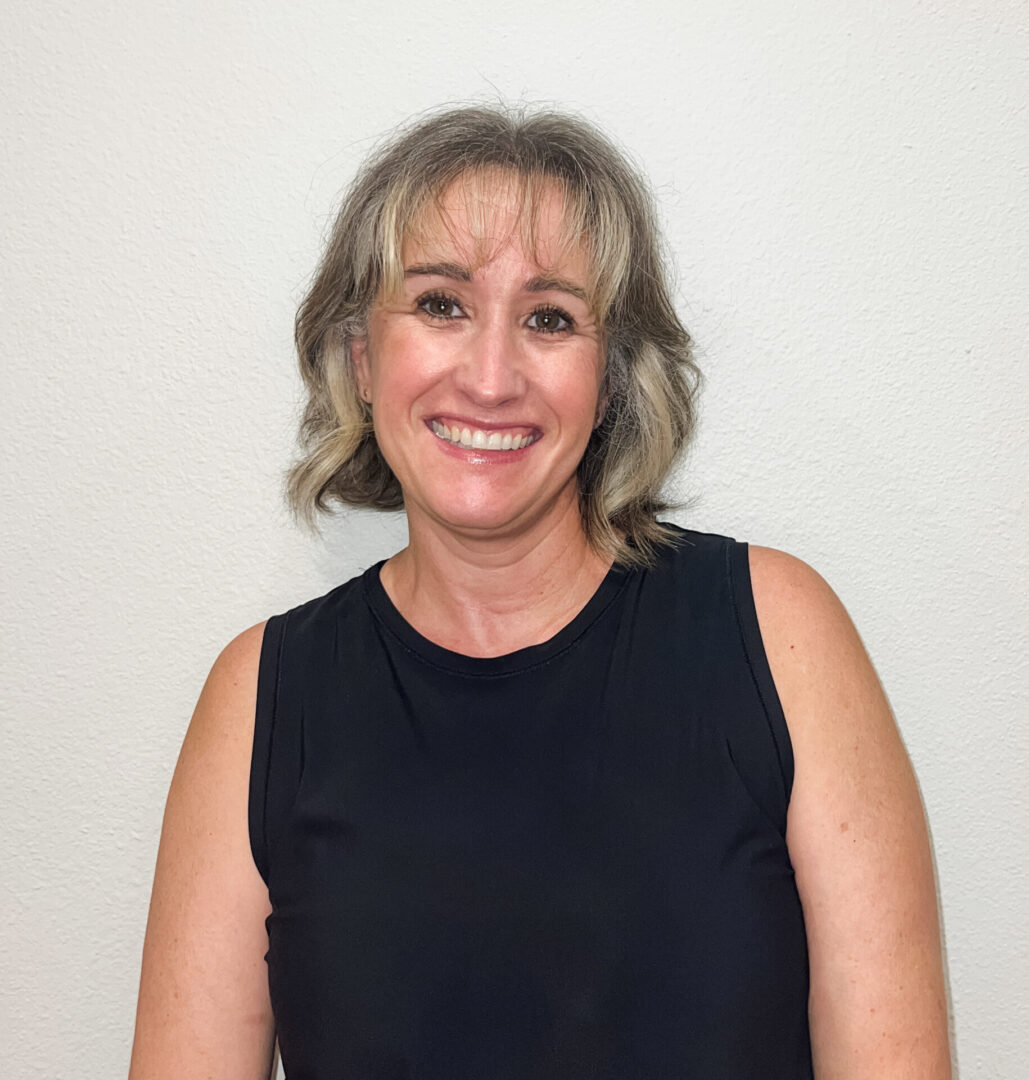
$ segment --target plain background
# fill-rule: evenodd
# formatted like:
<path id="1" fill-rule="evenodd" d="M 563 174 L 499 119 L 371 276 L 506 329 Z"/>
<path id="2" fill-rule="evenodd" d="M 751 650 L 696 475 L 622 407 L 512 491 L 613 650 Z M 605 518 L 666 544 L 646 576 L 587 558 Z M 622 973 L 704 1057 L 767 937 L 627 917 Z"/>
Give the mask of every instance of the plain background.
<path id="1" fill-rule="evenodd" d="M 188 717 L 214 655 L 239 630 L 341 582 L 404 543 L 403 519 L 355 513 L 329 522 L 320 539 L 293 527 L 280 501 L 300 397 L 291 349 L 292 318 L 341 190 L 372 143 L 412 114 L 446 101 L 548 101 L 583 113 L 625 145 L 652 180 L 677 267 L 677 296 L 707 377 L 699 438 L 673 489 L 694 503 L 676 521 L 791 551 L 819 569 L 847 604 L 883 679 L 920 779 L 937 861 L 958 1067 L 962 1078 L 1017 1077 L 1029 1056 L 1026 871 L 1027 406 L 1027 5 L 1007 0 L 958 3 L 700 0 L 633 5 L 533 0 L 484 8 L 480 3 L 78 2 L 5 3 L 0 13 L 3 343 L 3 748 L 0 757 L 0 937 L 5 1076 L 104 1079 L 127 1069 L 144 926 L 165 794 Z"/>

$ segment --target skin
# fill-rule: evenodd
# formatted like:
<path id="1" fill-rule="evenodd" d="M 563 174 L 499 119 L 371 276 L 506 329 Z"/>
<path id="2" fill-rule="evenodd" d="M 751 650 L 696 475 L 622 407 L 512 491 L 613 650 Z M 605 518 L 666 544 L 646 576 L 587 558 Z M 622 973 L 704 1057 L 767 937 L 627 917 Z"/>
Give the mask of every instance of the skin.
<path id="1" fill-rule="evenodd" d="M 144 946 L 130 1080 L 264 1080 L 271 1070 L 274 1029 L 264 954 L 268 946 L 264 922 L 271 909 L 266 888 L 254 864 L 247 834 L 248 779 L 256 700 L 257 670 L 264 627 L 261 623 L 235 638 L 217 658 L 201 694 L 176 766 L 166 806 Z"/>
<path id="2" fill-rule="evenodd" d="M 459 185 L 447 195 L 441 219 L 430 220 L 403 252 L 405 267 L 436 270 L 410 274 L 399 297 L 381 298 L 353 355 L 361 386 L 371 401 L 379 445 L 404 488 L 411 543 L 382 568 L 383 585 L 402 614 L 429 639 L 467 655 L 495 656 L 548 639 L 582 608 L 610 567 L 584 541 L 576 502 L 575 469 L 604 405 L 601 337 L 585 300 L 564 288 L 526 288 L 536 277 L 559 278 L 574 289 L 586 280 L 583 254 L 556 249 L 560 209 L 556 194 L 542 206 L 539 250 L 525 253 L 514 235 L 514 206 L 502 183 L 493 188 L 490 242 L 476 246 L 467 215 L 469 189 Z M 816 1075 L 820 1080 L 946 1080 L 950 1071 L 936 903 L 926 829 L 914 776 L 873 667 L 841 602 L 814 569 L 781 551 L 749 548 L 754 597 L 764 643 L 794 745 L 796 767 L 787 838 L 807 926 L 811 967 L 810 1015 Z M 146 935 L 130 1080 L 197 1078 L 256 1080 L 270 1075 L 274 1031 L 264 962 L 269 897 L 251 856 L 247 831 L 247 789 L 263 623 L 236 637 L 216 660 L 189 727 L 169 792 Z M 456 449 L 438 439 L 426 422 L 439 416 L 482 428 L 533 433 L 538 441 L 506 460 L 488 452 Z M 542 328 L 564 326 L 555 309 L 575 324 L 570 333 L 545 335 Z"/>
<path id="3" fill-rule="evenodd" d="M 945 1080 L 951 1076 L 945 991 L 933 871 L 925 820 L 915 777 L 878 678 L 853 623 L 833 590 L 809 565 L 779 550 L 751 547 L 750 561 L 755 603 L 769 663 L 788 724 L 795 757 L 795 779 L 788 815 L 787 841 L 805 917 L 811 976 L 809 1007 L 815 1074 L 819 1080 L 859 1080 L 888 1077 L 892 1080 Z"/>
<path id="4" fill-rule="evenodd" d="M 602 347 L 596 319 L 584 296 L 588 268 L 582 251 L 560 251 L 561 202 L 555 191 L 541 203 L 538 252 L 526 253 L 519 242 L 517 205 L 511 193 L 498 184 L 489 207 L 490 231 L 477 246 L 473 222 L 474 190 L 459 181 L 443 199 L 441 216 L 433 212 L 404 249 L 405 281 L 401 295 L 379 301 L 371 314 L 368 339 L 352 343 L 352 356 L 361 386 L 371 403 L 379 447 L 404 489 L 410 545 L 387 563 L 380 578 L 396 607 L 417 630 L 446 647 L 474 656 L 499 655 L 548 638 L 585 604 L 611 565 L 587 545 L 579 518 L 576 471 L 591 433 L 602 414 Z M 460 449 L 438 439 L 429 426 L 432 418 L 474 429 L 534 435 L 536 442 L 518 454 Z M 561 283 L 541 290 L 543 282 Z"/>

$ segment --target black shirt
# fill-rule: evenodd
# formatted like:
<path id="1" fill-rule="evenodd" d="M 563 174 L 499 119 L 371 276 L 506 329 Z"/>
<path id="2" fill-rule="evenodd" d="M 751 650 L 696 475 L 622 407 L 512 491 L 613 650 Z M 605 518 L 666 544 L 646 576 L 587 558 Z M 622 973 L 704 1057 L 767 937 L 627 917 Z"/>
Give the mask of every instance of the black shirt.
<path id="1" fill-rule="evenodd" d="M 807 1018 L 808 969 L 803 917 L 784 837 L 793 766 L 788 732 L 763 649 L 752 598 L 746 545 L 721 536 L 680 530 L 651 570 L 613 568 L 583 610 L 548 642 L 496 658 L 465 657 L 426 640 L 396 610 L 379 582 L 379 564 L 324 596 L 269 620 L 262 649 L 250 797 L 250 836 L 256 863 L 270 889 L 268 976 L 283 1064 L 289 1080 L 796 1080 L 812 1076 Z"/>

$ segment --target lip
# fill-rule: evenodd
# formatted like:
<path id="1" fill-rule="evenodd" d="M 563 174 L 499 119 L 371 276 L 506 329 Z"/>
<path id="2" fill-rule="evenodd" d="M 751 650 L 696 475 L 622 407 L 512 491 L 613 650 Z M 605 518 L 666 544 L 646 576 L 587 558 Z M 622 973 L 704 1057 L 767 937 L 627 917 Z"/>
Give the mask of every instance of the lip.
<path id="1" fill-rule="evenodd" d="M 453 414 L 435 414 L 425 418 L 424 422 L 430 429 L 433 422 L 452 427 L 457 426 L 462 428 L 477 429 L 488 432 L 518 432 L 522 434 L 530 434 L 536 442 L 542 435 L 542 431 L 533 423 L 517 422 L 498 423 L 494 421 L 486 421 L 475 418 Z"/>
<path id="2" fill-rule="evenodd" d="M 542 432 L 533 424 L 499 424 L 495 422 L 484 423 L 475 419 L 447 414 L 438 414 L 425 419 L 424 423 L 433 441 L 442 452 L 468 463 L 491 464 L 513 464 L 523 459 L 542 438 Z M 472 428 L 488 432 L 531 434 L 534 440 L 518 450 L 505 450 L 458 446 L 437 436 L 431 426 L 434 422 L 451 427 L 456 426 Z"/>

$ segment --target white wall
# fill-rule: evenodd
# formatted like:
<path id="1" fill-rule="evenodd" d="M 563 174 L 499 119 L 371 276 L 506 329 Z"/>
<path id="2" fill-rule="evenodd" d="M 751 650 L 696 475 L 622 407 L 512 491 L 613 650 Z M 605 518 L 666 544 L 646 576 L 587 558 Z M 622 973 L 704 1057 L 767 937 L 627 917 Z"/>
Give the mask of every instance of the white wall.
<path id="1" fill-rule="evenodd" d="M 527 0 L 518 4 L 333 2 L 5 3 L 0 14 L 3 345 L 4 740 L 0 761 L 0 936 L 5 1076 L 104 1079 L 127 1068 L 143 931 L 164 796 L 191 707 L 215 653 L 238 630 L 338 583 L 403 542 L 402 521 L 355 514 L 313 540 L 292 527 L 280 503 L 281 473 L 290 458 L 298 396 L 290 322 L 338 192 L 372 140 L 409 114 L 444 101 L 494 97 L 551 101 L 583 111 L 631 149 L 653 179 L 678 263 L 682 306 L 708 376 L 702 432 L 678 488 L 699 500 L 679 521 L 796 552 L 820 570 L 847 603 L 885 682 L 922 784 L 938 862 L 960 1076 L 1014 1078 L 1029 1055 L 1026 866 L 1027 387 L 1027 8 L 1014 0 L 958 3 L 697 0 L 636 5 Z"/>

